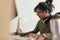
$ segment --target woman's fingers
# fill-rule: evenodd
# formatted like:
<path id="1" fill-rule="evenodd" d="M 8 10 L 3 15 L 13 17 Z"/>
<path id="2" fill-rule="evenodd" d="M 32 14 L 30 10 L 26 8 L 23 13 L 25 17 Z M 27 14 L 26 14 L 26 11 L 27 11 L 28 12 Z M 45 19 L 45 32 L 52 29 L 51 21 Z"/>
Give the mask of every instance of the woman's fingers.
<path id="1" fill-rule="evenodd" d="M 45 40 L 45 39 L 42 35 L 38 34 L 34 34 L 30 33 L 25 36 L 26 37 L 32 37 L 36 39 L 37 40 Z"/>
<path id="2" fill-rule="evenodd" d="M 37 40 L 45 40 L 45 38 L 41 35 L 40 35 Z"/>

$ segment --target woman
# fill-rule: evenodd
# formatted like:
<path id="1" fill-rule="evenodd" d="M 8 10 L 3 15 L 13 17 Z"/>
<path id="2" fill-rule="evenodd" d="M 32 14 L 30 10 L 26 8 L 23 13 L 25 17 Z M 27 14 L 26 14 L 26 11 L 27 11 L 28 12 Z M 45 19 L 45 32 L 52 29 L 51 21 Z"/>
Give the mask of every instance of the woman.
<path id="1" fill-rule="evenodd" d="M 36 6 L 34 10 L 37 14 L 37 15 L 40 19 L 37 24 L 34 30 L 30 32 L 24 33 L 20 33 L 16 32 L 15 34 L 17 35 L 24 36 L 28 35 L 26 36 L 31 36 L 37 39 L 38 40 L 52 40 L 52 34 L 50 28 L 50 21 L 53 17 L 52 15 L 51 17 L 51 12 L 52 12 L 54 7 L 52 3 L 54 1 L 52 0 L 46 0 L 45 2 L 41 2 Z M 40 35 L 37 35 L 36 32 L 37 34 L 40 30 Z"/>

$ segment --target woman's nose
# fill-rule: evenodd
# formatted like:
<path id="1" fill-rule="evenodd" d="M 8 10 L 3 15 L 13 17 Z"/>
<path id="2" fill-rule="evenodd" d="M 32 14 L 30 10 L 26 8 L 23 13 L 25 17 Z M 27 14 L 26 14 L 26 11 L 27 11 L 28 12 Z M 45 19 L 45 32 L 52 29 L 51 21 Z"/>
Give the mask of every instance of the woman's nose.
<path id="1" fill-rule="evenodd" d="M 39 13 L 36 14 L 39 15 Z"/>
<path id="2" fill-rule="evenodd" d="M 40 15 L 38 14 L 37 14 L 38 16 Z"/>

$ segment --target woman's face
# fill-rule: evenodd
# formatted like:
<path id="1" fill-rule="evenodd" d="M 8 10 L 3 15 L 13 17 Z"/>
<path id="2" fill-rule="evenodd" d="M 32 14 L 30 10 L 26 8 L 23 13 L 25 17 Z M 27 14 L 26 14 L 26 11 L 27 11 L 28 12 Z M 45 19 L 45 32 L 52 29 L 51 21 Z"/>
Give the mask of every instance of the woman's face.
<path id="1" fill-rule="evenodd" d="M 36 9 L 36 14 L 37 12 L 38 17 L 43 19 L 49 17 L 50 15 L 47 10 L 45 11 L 41 11 L 40 9 Z"/>

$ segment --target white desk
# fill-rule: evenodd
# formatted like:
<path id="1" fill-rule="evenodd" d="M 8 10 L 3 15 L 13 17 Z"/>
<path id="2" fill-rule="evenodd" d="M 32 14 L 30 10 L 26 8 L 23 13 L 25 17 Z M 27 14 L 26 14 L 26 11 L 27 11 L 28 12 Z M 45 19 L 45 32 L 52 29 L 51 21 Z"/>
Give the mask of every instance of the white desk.
<path id="1" fill-rule="evenodd" d="M 32 37 L 27 37 L 29 38 L 25 37 L 20 37 L 19 35 L 15 36 L 17 35 L 13 35 L 9 37 L 9 40 L 37 40 Z"/>

